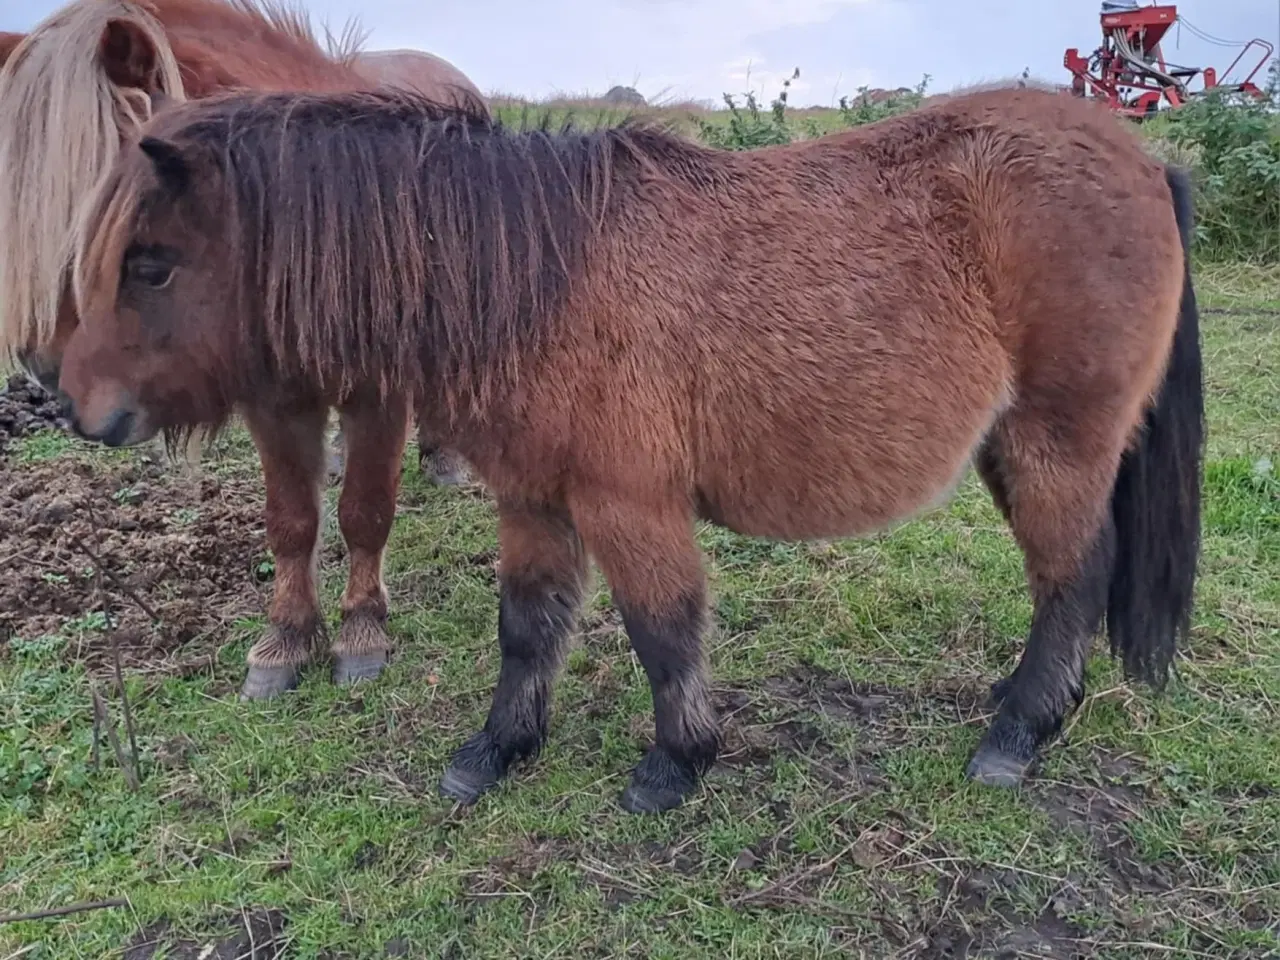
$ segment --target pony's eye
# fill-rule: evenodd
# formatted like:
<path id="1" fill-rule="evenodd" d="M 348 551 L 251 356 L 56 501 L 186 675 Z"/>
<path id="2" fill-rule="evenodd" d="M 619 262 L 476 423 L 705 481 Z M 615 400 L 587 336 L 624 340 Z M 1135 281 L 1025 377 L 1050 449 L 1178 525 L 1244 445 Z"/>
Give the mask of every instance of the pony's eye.
<path id="1" fill-rule="evenodd" d="M 130 272 L 133 278 L 147 287 L 158 289 L 163 288 L 168 285 L 172 278 L 174 269 L 172 265 L 152 260 L 136 260 L 130 266 Z"/>

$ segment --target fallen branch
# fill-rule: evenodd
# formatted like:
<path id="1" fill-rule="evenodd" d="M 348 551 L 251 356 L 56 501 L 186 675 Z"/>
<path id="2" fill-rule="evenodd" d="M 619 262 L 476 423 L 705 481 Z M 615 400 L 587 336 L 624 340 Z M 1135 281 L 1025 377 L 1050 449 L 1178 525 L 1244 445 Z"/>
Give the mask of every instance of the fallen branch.
<path id="1" fill-rule="evenodd" d="M 135 770 L 126 757 L 122 748 L 114 724 L 110 721 L 105 704 L 95 684 L 91 688 L 95 714 L 100 717 L 99 722 L 105 729 L 110 743 L 121 767 L 130 791 L 137 792 L 140 788 L 140 783 Z"/>
<path id="2" fill-rule="evenodd" d="M 135 769 L 140 779 L 141 773 L 140 754 L 137 743 L 131 708 L 122 672 L 121 661 L 117 634 L 113 631 L 111 637 L 111 643 L 113 656 L 115 677 L 122 703 L 122 711 L 127 734 L 129 740 L 131 757 Z"/>
<path id="3" fill-rule="evenodd" d="M 107 569 L 98 555 L 84 541 L 76 541 L 71 545 L 88 557 L 100 575 L 111 582 L 113 586 L 131 600 L 154 622 L 159 622 L 161 618 L 136 592 L 121 581 Z"/>
<path id="4" fill-rule="evenodd" d="M 771 898 L 788 895 L 789 889 L 806 880 L 834 869 L 854 848 L 855 844 L 851 843 L 833 857 L 823 862 L 783 877 L 764 887 L 753 891 L 748 891 L 725 902 L 730 906 L 740 906 L 756 901 L 767 901 Z"/>
<path id="5" fill-rule="evenodd" d="M 52 918 L 90 911 L 123 907 L 127 905 L 127 900 L 117 898 L 113 899 L 74 904 L 61 907 L 21 914 L 0 915 L 0 925 Z"/>
<path id="6" fill-rule="evenodd" d="M 73 545 L 90 558 L 95 570 L 97 601 L 109 632 L 115 680 L 122 703 L 122 711 L 130 749 L 130 761 L 126 760 L 113 723 L 109 719 L 105 704 L 95 685 L 91 686 L 94 705 L 93 759 L 96 770 L 99 766 L 99 730 L 104 726 L 130 789 L 136 792 L 140 788 L 141 762 L 131 707 L 123 675 L 117 630 L 113 629 L 111 604 L 103 581 L 108 578 L 129 597 L 154 621 L 160 619 L 137 594 L 114 577 L 96 553 L 84 541 L 75 541 Z M 95 540 L 99 539 L 101 528 L 91 504 L 88 509 Z"/>
<path id="7" fill-rule="evenodd" d="M 100 744 L 102 728 L 102 718 L 95 701 L 93 709 L 92 742 L 92 751 L 91 755 L 93 768 L 95 773 L 101 772 L 101 761 Z"/>

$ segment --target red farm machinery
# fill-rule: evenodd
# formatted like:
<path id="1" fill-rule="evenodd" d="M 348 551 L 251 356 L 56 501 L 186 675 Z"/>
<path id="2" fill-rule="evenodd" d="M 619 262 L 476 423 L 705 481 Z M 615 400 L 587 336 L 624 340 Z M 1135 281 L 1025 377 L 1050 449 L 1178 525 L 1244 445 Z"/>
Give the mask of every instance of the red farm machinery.
<path id="1" fill-rule="evenodd" d="M 1211 67 L 1183 67 L 1167 62 L 1160 46 L 1169 30 L 1180 22 L 1201 38 L 1226 46 L 1179 17 L 1175 4 L 1139 6 L 1136 0 L 1104 0 L 1101 9 L 1102 45 L 1085 57 L 1075 48 L 1067 49 L 1063 63 L 1072 75 L 1070 90 L 1075 96 L 1101 98 L 1116 112 L 1140 119 L 1155 115 L 1162 107 L 1175 108 L 1208 91 L 1238 92 L 1261 98 L 1265 96 L 1255 80 L 1272 57 L 1274 45 L 1259 38 L 1237 45 L 1243 48 L 1221 76 Z"/>

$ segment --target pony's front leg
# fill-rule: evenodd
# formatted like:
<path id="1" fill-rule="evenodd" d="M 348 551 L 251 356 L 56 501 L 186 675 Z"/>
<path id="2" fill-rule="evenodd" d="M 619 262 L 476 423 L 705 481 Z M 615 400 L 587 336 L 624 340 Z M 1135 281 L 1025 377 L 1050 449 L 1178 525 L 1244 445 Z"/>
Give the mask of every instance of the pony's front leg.
<path id="1" fill-rule="evenodd" d="M 266 535 L 275 565 L 274 592 L 269 611 L 269 628 L 247 653 L 248 670 L 242 689 L 242 699 L 265 699 L 296 687 L 302 667 L 312 660 L 324 632 L 316 582 L 316 565 L 319 536 L 321 490 L 325 466 L 324 440 L 327 412 L 324 408 L 283 413 L 274 409 L 247 408 L 242 412 L 260 457 L 266 489 Z"/>
<path id="2" fill-rule="evenodd" d="M 577 532 L 567 514 L 552 509 L 499 503 L 500 591 L 498 637 L 502 660 L 492 704 L 485 726 L 458 749 L 439 786 L 444 795 L 463 803 L 472 803 L 504 777 L 515 762 L 538 754 L 547 733 L 552 688 L 580 605 L 586 573 L 586 556 Z"/>
<path id="3" fill-rule="evenodd" d="M 621 796 L 622 807 L 632 813 L 657 812 L 679 806 L 697 787 L 702 775 L 714 765 L 720 746 L 719 722 L 710 696 L 709 671 L 702 643 L 705 622 L 706 590 L 702 563 L 687 505 L 672 503 L 643 504 L 601 499 L 573 504 L 573 515 L 591 555 L 595 557 L 609 583 L 615 605 L 621 613 L 631 644 L 650 681 L 655 713 L 656 742 L 634 771 L 630 783 Z"/>
<path id="4" fill-rule="evenodd" d="M 348 580 L 341 604 L 342 620 L 339 634 L 331 649 L 334 660 L 334 682 L 341 684 L 377 677 L 387 664 L 392 645 L 387 629 L 388 599 L 383 580 L 384 554 L 394 519 L 409 418 L 407 399 L 400 397 L 362 397 L 339 410 L 345 450 L 343 483 L 338 506 L 338 521 L 349 555 Z"/>

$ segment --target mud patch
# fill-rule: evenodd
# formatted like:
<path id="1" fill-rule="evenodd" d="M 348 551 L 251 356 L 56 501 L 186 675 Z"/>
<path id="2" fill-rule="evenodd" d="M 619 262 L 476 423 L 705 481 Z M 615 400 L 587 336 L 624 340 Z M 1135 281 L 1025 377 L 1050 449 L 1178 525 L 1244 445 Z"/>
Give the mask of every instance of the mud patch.
<path id="1" fill-rule="evenodd" d="M 1087 836 L 1116 884 L 1124 893 L 1163 894 L 1176 888 L 1176 880 L 1169 868 L 1144 862 L 1138 854 L 1124 824 L 1140 818 L 1147 800 L 1136 766 L 1123 758 L 1095 750 L 1096 772 L 1083 783 L 1036 782 L 1032 795 L 1035 801 L 1057 826 Z"/>
<path id="2" fill-rule="evenodd" d="M 279 910 L 254 910 L 228 918 L 224 924 L 225 933 L 211 938 L 189 939 L 176 934 L 168 920 L 162 920 L 140 932 L 124 949 L 123 960 L 147 960 L 161 956 L 168 960 L 275 960 L 285 955 L 287 918 Z"/>
<path id="3" fill-rule="evenodd" d="M 728 688 L 716 692 L 716 704 L 723 723 L 725 742 L 720 763 L 725 767 L 743 769 L 766 765 L 779 753 L 802 757 L 817 778 L 846 795 L 882 787 L 885 782 L 875 763 L 877 756 L 898 744 L 914 706 L 911 694 L 881 686 L 856 684 L 809 666 L 780 676 L 765 678 L 756 690 Z M 858 746 L 853 753 L 832 743 L 824 726 L 834 723 L 858 730 Z"/>
<path id="4" fill-rule="evenodd" d="M 114 631 L 126 667 L 147 672 L 189 672 L 204 667 L 224 637 L 228 622 L 263 610 L 262 582 L 269 579 L 260 486 L 255 480 L 208 475 L 191 477 L 142 458 L 138 462 L 103 465 L 69 459 L 23 463 L 0 461 L 0 655 L 13 641 L 61 645 L 67 658 L 101 666 L 110 660 L 108 633 Z"/>
<path id="5" fill-rule="evenodd" d="M 9 442 L 44 429 L 66 430 L 69 424 L 61 417 L 59 405 L 52 396 L 22 376 L 12 376 L 0 390 L 0 456 L 5 453 Z"/>

